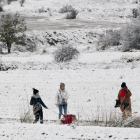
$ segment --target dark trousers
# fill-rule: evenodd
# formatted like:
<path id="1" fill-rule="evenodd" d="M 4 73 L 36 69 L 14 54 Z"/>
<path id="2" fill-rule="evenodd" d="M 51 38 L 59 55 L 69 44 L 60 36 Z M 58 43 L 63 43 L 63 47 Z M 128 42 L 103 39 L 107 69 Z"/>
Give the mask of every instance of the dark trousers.
<path id="1" fill-rule="evenodd" d="M 41 108 L 40 110 L 35 113 L 35 121 L 36 121 L 40 120 L 38 119 L 43 120 L 43 112 Z"/>

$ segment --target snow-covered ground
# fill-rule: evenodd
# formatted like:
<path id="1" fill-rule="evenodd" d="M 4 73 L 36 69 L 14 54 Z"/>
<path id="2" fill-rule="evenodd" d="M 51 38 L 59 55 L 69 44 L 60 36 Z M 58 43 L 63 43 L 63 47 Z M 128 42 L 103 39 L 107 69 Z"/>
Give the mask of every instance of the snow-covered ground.
<path id="1" fill-rule="evenodd" d="M 0 117 L 5 118 L 19 118 L 20 114 L 19 110 L 20 110 L 23 104 L 27 105 L 32 94 L 31 87 L 35 87 L 40 90 L 40 94 L 48 106 L 49 106 L 50 110 L 44 111 L 45 119 L 53 120 L 57 119 L 57 115 L 53 111 L 58 109 L 55 106 L 55 94 L 59 87 L 60 82 L 66 82 L 66 87 L 70 95 L 69 104 L 69 112 L 75 114 L 80 111 L 81 119 L 85 119 L 93 117 L 92 115 L 93 113 L 96 120 L 98 108 L 101 112 L 104 111 L 110 113 L 113 109 L 115 112 L 114 106 L 116 97 L 119 90 L 121 82 L 125 81 L 128 85 L 133 94 L 132 98 L 132 102 L 133 112 L 138 111 L 140 106 L 138 104 L 140 99 L 137 95 L 139 92 L 139 74 L 140 62 L 135 60 L 135 59 L 131 62 L 127 62 L 129 59 L 138 58 L 140 57 L 140 53 L 117 53 L 109 52 L 111 53 L 104 52 L 106 53 L 96 53 L 82 54 L 79 59 L 74 61 L 70 63 L 58 64 L 54 62 L 52 55 L 48 56 L 36 56 L 36 55 L 29 57 L 2 57 L 2 62 L 6 64 L 8 63 L 12 63 L 17 65 L 19 69 L 11 71 L 1 72 L 0 75 L 0 89 L 1 97 L 0 108 L 3 112 Z M 4 101 L 8 100 L 8 102 Z M 14 108 L 14 110 L 11 109 Z"/>
<path id="2" fill-rule="evenodd" d="M 41 55 L 34 53 L 24 53 L 4 55 L 1 58 L 2 63 L 9 65 L 9 64 L 18 66 L 18 70 L 1 71 L 0 74 L 0 109 L 2 113 L 0 115 L 0 136 L 1 140 L 10 139 L 14 140 L 19 139 L 38 139 L 38 137 L 43 140 L 47 138 L 50 139 L 114 139 L 139 139 L 138 129 L 110 128 L 105 128 L 90 126 L 91 127 L 85 125 L 95 125 L 91 122 L 97 120 L 102 121 L 110 117 L 117 117 L 121 116 L 120 110 L 114 108 L 115 100 L 119 91 L 121 82 L 125 81 L 132 92 L 132 104 L 133 116 L 139 112 L 139 103 L 140 97 L 138 94 L 140 90 L 139 86 L 140 82 L 139 80 L 140 74 L 139 75 L 140 65 L 140 52 L 106 52 L 84 53 L 81 50 L 81 54 L 78 59 L 68 63 L 57 64 L 54 60 L 52 54 L 47 54 Z M 89 121 L 92 123 L 84 123 L 84 126 L 77 126 L 77 124 L 73 130 L 73 126 L 60 126 L 55 122 L 58 118 L 58 110 L 55 105 L 55 99 L 56 91 L 58 90 L 60 82 L 65 82 L 69 95 L 68 113 L 71 113 L 76 115 L 79 121 Z M 29 124 L 21 124 L 19 120 L 22 114 L 28 110 L 29 101 L 32 94 L 32 87 L 35 87 L 40 90 L 40 94 L 43 100 L 49 108 L 49 110 L 44 110 L 44 118 L 45 122 L 44 125 L 36 124 L 37 125 Z"/>
<path id="3" fill-rule="evenodd" d="M 90 127 L 86 126 L 82 127 L 62 126 L 55 124 L 46 124 L 42 125 L 34 124 L 22 124 L 16 123 L 18 124 L 11 124 L 7 123 L 5 124 L 1 124 L 0 127 L 1 131 L 0 132 L 0 139 L 3 140 L 27 140 L 47 140 L 45 139 L 52 140 L 59 140 L 57 139 L 64 140 L 70 139 L 75 140 L 73 139 L 83 140 L 126 140 L 136 140 L 140 139 L 140 136 L 139 129 L 129 128 L 112 128 Z M 10 131 L 6 131 L 8 127 Z"/>
<path id="4" fill-rule="evenodd" d="M 25 2 L 24 7 L 20 7 L 20 6 L 19 2 L 14 2 L 10 5 L 4 7 L 4 10 L 7 12 L 17 12 L 17 11 L 27 16 L 44 16 L 49 18 L 53 20 L 56 19 L 61 19 L 64 15 L 59 14 L 59 9 L 66 5 L 71 5 L 76 9 L 79 11 L 78 18 L 78 19 L 82 19 L 103 20 L 115 21 L 119 22 L 123 21 L 124 22 L 128 16 L 132 16 L 132 9 L 136 7 L 138 5 L 133 2 L 131 2 L 135 0 L 128 1 L 120 0 L 122 1 L 116 0 L 101 0 L 97 2 L 96 0 L 72 0 L 71 1 L 67 0 L 29 0 Z"/>

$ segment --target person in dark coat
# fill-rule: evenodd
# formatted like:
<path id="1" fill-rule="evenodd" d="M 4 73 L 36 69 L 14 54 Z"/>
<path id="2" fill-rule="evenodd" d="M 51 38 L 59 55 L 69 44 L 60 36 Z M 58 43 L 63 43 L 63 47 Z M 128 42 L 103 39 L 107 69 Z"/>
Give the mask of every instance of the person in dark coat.
<path id="1" fill-rule="evenodd" d="M 47 109 L 49 108 L 44 104 L 44 103 L 41 98 L 39 94 L 39 90 L 38 90 L 34 88 L 33 89 L 33 96 L 32 96 L 30 101 L 30 105 L 33 105 L 33 112 L 35 116 L 35 118 L 34 123 L 38 123 L 37 122 L 40 118 L 40 123 L 43 123 L 43 115 L 42 106 Z"/>

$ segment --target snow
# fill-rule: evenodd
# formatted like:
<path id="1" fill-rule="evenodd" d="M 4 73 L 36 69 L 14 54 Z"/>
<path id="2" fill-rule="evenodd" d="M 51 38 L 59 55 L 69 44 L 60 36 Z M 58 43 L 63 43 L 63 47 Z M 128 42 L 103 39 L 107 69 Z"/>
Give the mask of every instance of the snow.
<path id="1" fill-rule="evenodd" d="M 114 107 L 116 98 L 122 82 L 126 82 L 128 87 L 132 92 L 132 118 L 126 119 L 126 123 L 136 118 L 140 118 L 139 106 L 140 95 L 139 97 L 140 85 L 140 52 L 119 52 L 115 46 L 106 51 L 102 52 L 97 52 L 98 42 L 98 36 L 103 33 L 106 29 L 118 29 L 130 21 L 130 17 L 132 16 L 132 9 L 138 6 L 131 0 L 97 0 L 70 0 L 26 0 L 24 7 L 20 7 L 19 1 L 12 2 L 11 5 L 4 5 L 4 13 L 13 13 L 18 12 L 24 16 L 27 24 L 28 30 L 25 34 L 34 41 L 37 46 L 37 51 L 32 53 L 27 51 L 23 53 L 13 49 L 11 54 L 1 55 L 1 62 L 7 66 L 16 65 L 17 69 L 5 71 L 0 71 L 0 140 L 26 140 L 39 139 L 43 140 L 47 139 L 52 140 L 58 139 L 62 140 L 71 139 L 90 139 L 111 140 L 115 139 L 124 140 L 124 139 L 135 140 L 140 139 L 139 129 L 135 128 L 102 127 L 105 126 L 109 126 L 110 125 L 105 123 L 106 119 L 112 119 L 117 118 L 120 122 L 121 113 L 119 108 L 115 109 Z M 32 94 L 32 87 L 39 89 L 43 102 L 50 108 L 47 110 L 43 108 L 44 116 L 44 124 L 21 123 L 20 120 L 24 112 L 30 109 L 32 113 L 32 107 L 28 105 Z M 75 114 L 78 120 L 76 123 L 69 125 L 59 125 L 58 120 L 58 109 L 55 105 L 55 96 L 59 86 L 60 82 L 64 82 L 69 95 L 68 106 L 68 113 Z M 55 63 L 53 56 L 53 52 L 62 44 L 60 43 L 73 45 L 80 53 L 79 58 L 66 63 Z M 65 14 L 59 14 L 59 9 L 66 5 L 71 5 L 80 12 L 79 13 L 76 20 L 64 20 Z M 52 45 L 47 42 L 48 37 L 51 40 L 59 41 L 61 42 Z M 48 52 L 42 53 L 43 49 L 44 49 Z M 34 119 L 33 113 L 30 119 Z M 16 48 L 15 44 L 12 48 Z"/>
<path id="2" fill-rule="evenodd" d="M 79 111 L 81 119 L 86 120 L 88 116 L 92 120 L 92 112 L 94 115 L 94 121 L 97 117 L 97 113 L 93 113 L 99 110 L 104 110 L 108 115 L 111 111 L 115 112 L 114 106 L 118 91 L 119 91 L 121 82 L 125 81 L 128 85 L 133 94 L 132 99 L 132 104 L 133 112 L 137 111 L 139 107 L 138 103 L 140 99 L 139 100 L 139 96 L 136 96 L 140 89 L 139 88 L 139 72 L 140 65 L 139 61 L 135 67 L 133 67 L 135 62 L 129 63 L 120 60 L 125 56 L 130 57 L 136 57 L 140 56 L 140 53 L 113 53 L 105 52 L 103 53 L 96 53 L 82 54 L 79 59 L 69 63 L 63 63 L 59 65 L 55 63 L 51 55 L 24 57 L 2 57 L 2 62 L 7 63 L 13 63 L 18 65 L 19 69 L 11 71 L 1 72 L 0 75 L 1 79 L 0 80 L 0 93 L 2 101 L 0 103 L 0 108 L 3 112 L 0 117 L 3 118 L 19 118 L 19 111 L 21 107 L 19 104 L 23 104 L 27 105 L 32 94 L 32 90 L 31 87 L 35 87 L 40 90 L 40 93 L 44 101 L 49 106 L 50 110 L 44 110 L 44 118 L 50 120 L 57 120 L 57 115 L 52 111 L 58 111 L 55 105 L 55 98 L 56 92 L 59 87 L 59 83 L 62 82 L 66 83 L 66 87 L 70 95 L 69 104 L 69 112 L 77 115 Z M 5 101 L 8 97 L 8 102 L 5 103 Z M 16 110 L 12 110 L 13 107 Z M 119 112 L 118 108 L 117 110 L 118 114 Z M 12 101 L 14 97 L 14 102 Z M 87 101 L 90 99 L 90 102 Z"/>
<path id="3" fill-rule="evenodd" d="M 97 2 L 96 0 L 75 0 L 71 0 L 69 3 L 69 0 L 29 0 L 25 2 L 24 7 L 20 7 L 20 5 L 18 1 L 16 2 L 14 2 L 10 5 L 6 5 L 4 6 L 4 10 L 10 12 L 17 12 L 17 11 L 27 16 L 31 15 L 32 16 L 41 16 L 50 17 L 50 18 L 54 17 L 60 18 L 61 17 L 60 15 L 62 14 L 58 14 L 59 9 L 66 5 L 71 5 L 76 9 L 79 11 L 78 18 L 79 19 L 83 19 L 102 20 L 106 20 L 120 22 L 125 22 L 127 17 L 128 16 L 132 16 L 132 14 L 131 10 L 137 6 L 136 4 L 132 3 L 132 1 L 127 2 L 123 1 L 101 1 L 101 0 Z M 43 10 L 47 12 L 43 12 L 45 13 L 40 12 L 39 13 L 40 9 L 45 9 Z M 52 15 L 52 17 L 51 17 L 50 16 L 50 12 Z"/>
<path id="4" fill-rule="evenodd" d="M 94 124 L 85 123 L 78 126 L 74 124 L 69 126 L 65 125 L 60 125 L 55 122 L 58 118 L 58 110 L 55 105 L 55 99 L 56 91 L 58 90 L 60 82 L 66 83 L 66 88 L 70 96 L 68 104 L 68 112 L 76 115 L 78 120 L 83 121 L 91 121 L 98 120 L 98 115 L 100 115 L 99 120 L 106 119 L 106 116 L 114 115 L 112 117 L 121 116 L 120 110 L 114 108 L 115 100 L 120 87 L 121 82 L 125 81 L 132 92 L 132 103 L 133 117 L 139 109 L 139 104 L 140 96 L 136 96 L 139 92 L 139 80 L 140 75 L 139 73 L 140 63 L 136 64 L 136 68 L 131 68 L 134 64 L 125 62 L 128 58 L 136 58 L 140 56 L 140 52 L 131 52 L 127 53 L 119 52 L 96 52 L 94 53 L 82 53 L 78 59 L 68 63 L 58 64 L 54 62 L 52 55 L 38 55 L 34 54 L 27 56 L 16 55 L 2 56 L 2 62 L 15 64 L 19 66 L 19 69 L 11 71 L 0 72 L 0 94 L 1 98 L 0 103 L 0 111 L 1 109 L 0 120 L 0 139 L 4 140 L 13 139 L 11 140 L 24 139 L 51 139 L 101 139 L 105 140 L 112 139 L 140 139 L 139 129 L 129 128 L 113 128 L 89 126 Z M 49 108 L 48 110 L 44 110 L 44 119 L 45 121 L 43 125 L 37 124 L 21 124 L 19 120 L 21 115 L 21 112 L 27 109 L 32 92 L 32 87 L 36 87 L 38 89 L 43 100 Z M 42 70 L 43 66 L 47 66 L 45 70 Z"/>
<path id="5" fill-rule="evenodd" d="M 140 136 L 139 129 L 135 129 L 133 128 L 129 129 L 125 128 L 113 128 L 89 127 L 86 126 L 82 127 L 78 127 L 66 126 L 54 124 L 46 124 L 42 125 L 34 124 L 21 124 L 19 123 L 15 124 L 11 124 L 7 123 L 5 124 L 1 124 L 0 127 L 1 131 L 0 132 L 0 139 L 5 140 L 19 140 L 17 139 L 24 140 L 36 140 L 38 139 L 43 140 L 47 139 L 51 140 L 55 140 L 62 139 L 60 140 L 73 139 L 84 139 L 89 140 L 87 139 L 98 140 L 110 140 L 117 139 L 122 140 L 127 139 L 132 140 L 136 139 L 136 140 L 140 138 Z M 8 127 L 10 131 L 6 131 Z"/>

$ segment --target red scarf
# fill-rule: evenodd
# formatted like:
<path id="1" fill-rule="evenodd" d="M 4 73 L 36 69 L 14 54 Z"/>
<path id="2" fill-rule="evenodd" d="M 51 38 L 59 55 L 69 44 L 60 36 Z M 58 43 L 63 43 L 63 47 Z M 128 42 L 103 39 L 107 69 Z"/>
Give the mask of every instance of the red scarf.
<path id="1" fill-rule="evenodd" d="M 125 97 L 125 95 L 127 88 L 122 88 L 120 94 L 119 95 L 120 99 L 121 97 Z"/>

